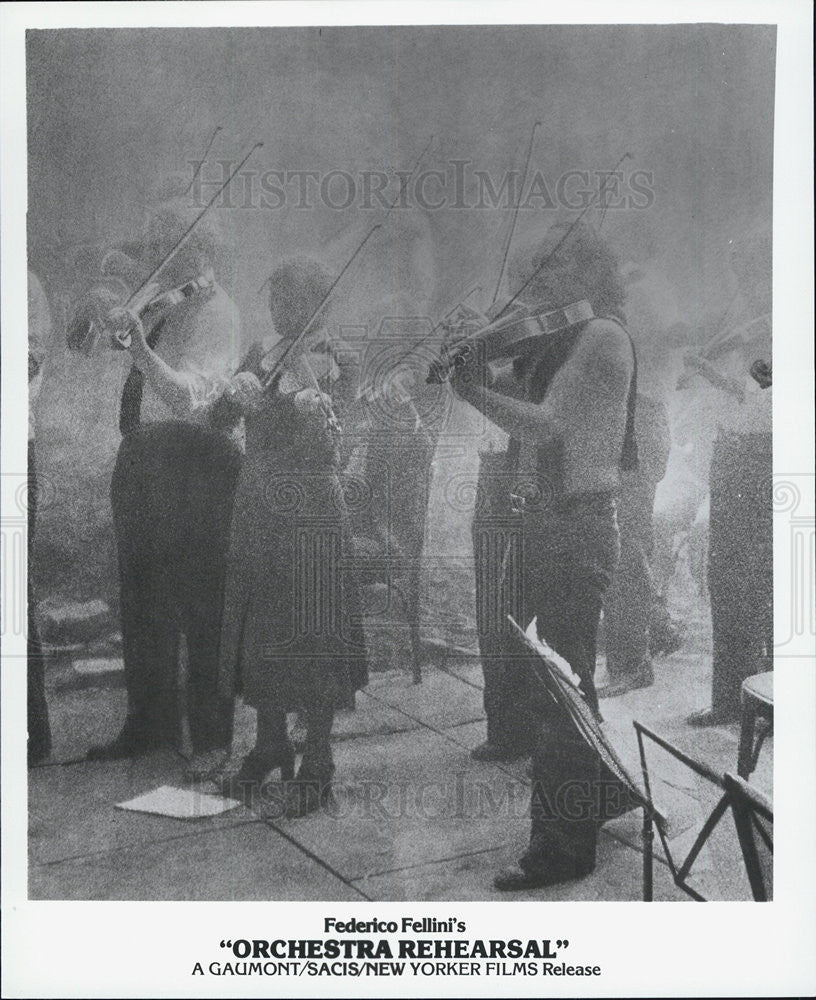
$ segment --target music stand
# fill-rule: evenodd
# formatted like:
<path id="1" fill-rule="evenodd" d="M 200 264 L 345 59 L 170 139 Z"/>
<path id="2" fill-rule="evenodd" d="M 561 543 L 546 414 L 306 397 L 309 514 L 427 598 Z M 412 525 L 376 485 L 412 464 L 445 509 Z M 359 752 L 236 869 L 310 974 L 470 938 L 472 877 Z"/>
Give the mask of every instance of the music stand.
<path id="1" fill-rule="evenodd" d="M 540 640 L 535 630 L 535 618 L 526 631 L 508 614 L 508 619 L 524 643 L 544 669 L 539 670 L 531 663 L 534 676 L 566 712 L 581 736 L 597 754 L 601 761 L 626 789 L 631 801 L 643 811 L 643 867 L 644 901 L 651 901 L 653 893 L 653 832 L 655 824 L 663 839 L 667 822 L 665 816 L 654 804 L 647 784 L 644 792 L 623 763 L 601 728 L 597 717 L 587 702 L 579 686 L 579 680 L 566 662 Z"/>

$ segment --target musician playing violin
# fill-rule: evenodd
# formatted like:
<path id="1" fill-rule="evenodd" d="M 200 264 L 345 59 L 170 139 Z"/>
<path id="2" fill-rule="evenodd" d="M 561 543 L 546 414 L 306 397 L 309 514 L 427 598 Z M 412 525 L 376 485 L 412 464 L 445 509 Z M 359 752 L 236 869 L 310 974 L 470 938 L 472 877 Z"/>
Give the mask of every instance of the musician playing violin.
<path id="1" fill-rule="evenodd" d="M 310 321 L 331 287 L 331 277 L 318 261 L 298 256 L 280 263 L 268 281 L 269 306 L 274 329 L 281 339 L 269 353 L 252 350 L 235 385 L 246 420 L 246 455 L 235 499 L 220 646 L 220 686 L 226 697 L 240 687 L 246 702 L 257 710 L 257 741 L 235 776 L 225 772 L 222 783 L 226 792 L 246 798 L 263 788 L 271 772 L 278 770 L 285 781 L 285 810 L 290 817 L 317 810 L 329 792 L 334 766 L 330 742 L 335 709 L 353 701 L 353 693 L 368 682 L 360 603 L 354 574 L 350 572 L 351 532 L 340 477 L 340 428 L 329 396 L 342 381 L 344 358 L 334 353 L 324 334 L 328 304 Z M 293 781 L 294 753 L 287 734 L 286 713 L 298 711 L 305 722 L 305 745 L 297 776 Z M 269 379 L 285 356 L 278 378 Z"/>
<path id="2" fill-rule="evenodd" d="M 121 442 L 113 474 L 111 493 L 120 574 L 123 651 L 128 702 L 126 722 L 116 740 L 89 750 L 91 760 L 139 755 L 156 747 L 179 742 L 181 715 L 179 685 L 180 653 L 184 636 L 188 655 L 188 705 L 193 751 L 204 753 L 223 746 L 229 740 L 232 706 L 219 703 L 216 684 L 218 626 L 232 499 L 242 456 L 235 423 L 216 425 L 207 404 L 214 394 L 209 374 L 234 372 L 241 353 L 238 311 L 213 274 L 212 261 L 220 236 L 212 218 L 201 224 L 156 278 L 159 284 L 146 287 L 129 309 L 113 308 L 104 334 L 129 344 L 132 365 L 123 390 L 120 411 Z M 189 223 L 189 210 L 182 202 L 164 202 L 153 212 L 139 257 L 154 264 L 172 248 Z"/>
<path id="3" fill-rule="evenodd" d="M 295 258 L 282 263 L 269 278 L 270 308 L 278 343 L 255 342 L 235 374 L 173 368 L 153 350 L 140 322 L 130 325 L 131 354 L 158 397 L 175 410 L 228 425 L 240 416 L 245 422 L 246 453 L 235 493 L 223 603 L 213 620 L 221 626 L 211 645 L 218 658 L 218 693 L 211 691 L 212 703 L 230 709 L 237 689 L 257 712 L 257 742 L 236 773 L 229 770 L 226 752 L 199 758 L 191 769 L 196 778 L 217 780 L 225 792 L 248 799 L 258 793 L 273 770 L 286 781 L 286 813 L 296 816 L 317 808 L 328 792 L 334 769 L 329 741 L 335 708 L 367 680 L 359 604 L 351 577 L 342 572 L 342 562 L 350 553 L 350 537 L 338 473 L 340 429 L 327 392 L 341 373 L 322 332 L 323 315 L 313 316 L 332 283 L 328 273 L 313 259 Z M 298 776 L 294 780 L 294 753 L 287 735 L 286 714 L 301 711 L 306 721 L 306 744 Z M 308 324 L 311 333 L 298 337 Z"/>
<path id="4" fill-rule="evenodd" d="M 457 366 L 452 381 L 454 391 L 510 436 L 508 451 L 483 470 L 474 536 L 478 549 L 493 555 L 482 560 L 479 605 L 500 609 L 494 621 L 480 621 L 482 649 L 489 653 L 485 666 L 485 703 L 488 720 L 488 742 L 473 753 L 479 759 L 501 759 L 533 752 L 532 840 L 518 868 L 497 877 L 496 887 L 505 890 L 549 884 L 581 876 L 594 868 L 597 830 L 618 790 L 593 751 L 580 740 L 559 707 L 538 697 L 525 656 L 499 620 L 508 612 L 526 625 L 535 615 L 540 636 L 570 663 L 593 710 L 598 708 L 594 682 L 596 637 L 603 595 L 611 580 L 619 553 L 614 501 L 622 469 L 636 462 L 633 438 L 635 363 L 633 346 L 620 320 L 623 292 L 614 255 L 590 227 L 579 222 L 564 240 L 567 227 L 554 227 L 535 248 L 517 261 L 510 279 L 529 305 L 554 309 L 578 302 L 589 303 L 580 321 L 526 343 L 504 376 L 493 378 L 479 363 Z M 577 781 L 590 797 L 590 805 L 573 821 L 553 807 L 556 792 L 567 781 Z M 513 521 L 510 493 L 519 512 Z M 496 545 L 496 529 L 508 543 Z"/>

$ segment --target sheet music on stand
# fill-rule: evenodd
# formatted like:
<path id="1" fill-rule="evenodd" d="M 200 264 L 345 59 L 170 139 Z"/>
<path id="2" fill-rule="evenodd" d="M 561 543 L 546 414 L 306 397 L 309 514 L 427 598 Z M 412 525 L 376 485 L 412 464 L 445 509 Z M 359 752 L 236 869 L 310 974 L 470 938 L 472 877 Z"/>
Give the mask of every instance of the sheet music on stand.
<path id="1" fill-rule="evenodd" d="M 623 784 L 634 802 L 644 809 L 655 811 L 644 792 L 625 766 L 607 738 L 578 685 L 578 679 L 566 662 L 540 640 L 537 634 L 534 619 L 526 631 L 508 614 L 508 619 L 524 643 L 542 664 L 543 670 L 534 669 L 535 676 L 543 684 L 554 699 L 567 713 L 581 736 L 596 753 L 617 780 Z M 665 822 L 665 818 L 655 812 L 655 819 L 659 822 Z"/>

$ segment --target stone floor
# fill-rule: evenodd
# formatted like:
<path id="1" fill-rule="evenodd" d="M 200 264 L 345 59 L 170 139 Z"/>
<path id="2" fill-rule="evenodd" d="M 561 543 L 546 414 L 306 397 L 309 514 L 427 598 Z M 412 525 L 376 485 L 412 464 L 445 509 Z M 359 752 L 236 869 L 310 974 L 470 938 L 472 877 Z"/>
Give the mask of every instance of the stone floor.
<path id="1" fill-rule="evenodd" d="M 51 760 L 29 771 L 30 897 L 39 899 L 200 900 L 304 899 L 309 900 L 488 900 L 509 898 L 492 889 L 493 874 L 517 859 L 528 837 L 529 784 L 523 762 L 510 765 L 476 764 L 468 752 L 484 738 L 480 667 L 473 655 L 457 648 L 442 658 L 438 646 L 430 647 L 422 684 L 414 685 L 407 671 L 374 672 L 370 686 L 358 695 L 356 711 L 340 713 L 334 730 L 337 783 L 332 808 L 297 820 L 284 819 L 269 802 L 204 819 L 182 820 L 119 810 L 116 804 L 163 784 L 180 784 L 184 758 L 170 750 L 132 761 L 92 764 L 81 759 L 89 744 L 114 736 L 123 720 L 125 702 L 120 663 L 115 656 L 87 671 L 82 648 L 50 665 L 47 677 L 55 743 Z M 639 720 L 719 771 L 736 770 L 737 726 L 694 731 L 683 722 L 689 712 L 706 704 L 710 683 L 708 639 L 702 632 L 675 654 L 656 660 L 654 686 L 602 703 L 608 734 L 636 776 L 640 771 L 632 719 Z M 587 878 L 553 888 L 515 894 L 510 898 L 530 900 L 639 900 L 642 889 L 640 814 L 630 813 L 602 829 L 596 871 Z M 717 797 L 716 791 L 659 751 L 650 754 L 654 800 L 668 816 L 671 851 L 686 851 Z M 697 888 L 710 899 L 750 898 L 729 814 L 695 864 Z M 655 865 L 655 899 L 687 900 L 674 884 L 659 848 Z M 253 743 L 254 713 L 238 705 L 236 753 L 248 749 Z M 774 746 L 769 739 L 752 781 L 770 795 Z"/>

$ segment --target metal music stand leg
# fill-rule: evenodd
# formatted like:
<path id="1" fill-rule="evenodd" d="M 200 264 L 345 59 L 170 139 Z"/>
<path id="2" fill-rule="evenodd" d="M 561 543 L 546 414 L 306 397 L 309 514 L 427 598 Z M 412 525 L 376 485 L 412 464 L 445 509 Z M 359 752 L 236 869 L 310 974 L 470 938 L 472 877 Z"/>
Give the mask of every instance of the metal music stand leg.
<path id="1" fill-rule="evenodd" d="M 653 901 L 653 858 L 654 824 L 650 809 L 643 807 L 643 827 L 642 831 L 643 849 L 643 901 L 649 902 Z"/>

